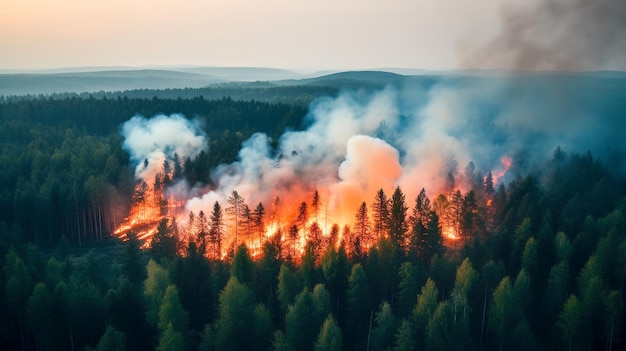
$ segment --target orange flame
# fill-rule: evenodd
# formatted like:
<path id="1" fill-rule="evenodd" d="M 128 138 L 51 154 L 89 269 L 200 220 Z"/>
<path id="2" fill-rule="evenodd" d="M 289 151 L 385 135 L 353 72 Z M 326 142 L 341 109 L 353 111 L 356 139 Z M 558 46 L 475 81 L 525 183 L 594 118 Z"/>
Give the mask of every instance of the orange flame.
<path id="1" fill-rule="evenodd" d="M 238 243 L 244 243 L 248 248 L 250 253 L 253 258 L 261 257 L 264 243 L 280 232 L 283 249 L 290 254 L 297 260 L 304 254 L 309 235 L 309 230 L 314 223 L 318 224 L 321 236 L 325 243 L 329 241 L 331 228 L 335 223 L 342 229 L 344 225 L 352 226 L 356 209 L 351 213 L 335 212 L 331 218 L 323 208 L 315 215 L 311 214 L 305 225 L 300 225 L 296 233 L 290 233 L 290 228 L 295 222 L 297 215 L 297 205 L 305 199 L 309 200 L 313 197 L 302 188 L 289 194 L 289 203 L 283 203 L 277 208 L 273 208 L 267 214 L 267 220 L 263 233 L 247 235 L 242 234 L 241 227 L 238 236 Z M 134 231 L 143 243 L 143 248 L 148 248 L 161 220 L 175 218 L 179 228 L 179 240 L 186 244 L 197 239 L 190 236 L 186 229 L 188 215 L 184 209 L 186 203 L 172 196 L 164 196 L 161 192 L 149 187 L 141 202 L 135 201 L 132 206 L 128 216 L 114 231 L 114 235 L 125 241 L 129 230 Z M 446 241 L 451 243 L 461 240 L 455 221 L 444 209 L 440 209 L 441 213 L 438 212 L 442 235 Z M 225 229 L 225 237 L 220 253 L 214 253 L 212 257 L 225 258 L 229 249 L 234 243 L 234 232 L 233 225 L 227 225 Z M 512 158 L 508 156 L 502 156 L 500 160 L 501 166 L 495 169 L 492 174 L 494 184 L 498 182 L 512 166 Z M 375 244 L 377 238 L 372 238 L 360 243 L 362 252 L 368 252 L 371 246 Z M 457 189 L 449 189 L 443 196 L 448 206 L 451 202 L 453 195 Z M 328 243 L 337 246 L 340 241 L 349 238 L 343 238 L 344 232 L 340 230 L 334 243 Z M 487 197 L 485 205 L 489 208 L 492 204 L 492 199 Z M 330 197 L 329 193 L 323 194 Z"/>

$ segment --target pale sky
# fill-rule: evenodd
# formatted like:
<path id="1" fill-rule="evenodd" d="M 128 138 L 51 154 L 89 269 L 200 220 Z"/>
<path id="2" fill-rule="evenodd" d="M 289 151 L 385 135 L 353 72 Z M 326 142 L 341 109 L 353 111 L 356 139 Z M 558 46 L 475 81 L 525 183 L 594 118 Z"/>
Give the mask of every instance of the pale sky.
<path id="1" fill-rule="evenodd" d="M 466 47 L 483 43 L 499 31 L 502 0 L 206 0 L 183 0 L 179 1 L 147 0 L 0 0 L 0 69 L 33 69 L 87 66 L 199 65 L 206 66 L 247 66 L 295 69 L 361 69 L 390 67 L 424 69 L 459 69 L 460 54 Z"/>
<path id="2" fill-rule="evenodd" d="M 115 0 L 99 1 L 77 0 L 0 0 L 0 69 L 33 69 L 84 66 L 200 65 L 209 66 L 255 66 L 295 69 L 360 69 L 390 67 L 426 69 L 449 69 L 458 67 L 458 48 L 466 43 L 483 40 L 498 29 L 499 0 L 262 0 L 183 0 L 178 2 L 158 0 Z"/>

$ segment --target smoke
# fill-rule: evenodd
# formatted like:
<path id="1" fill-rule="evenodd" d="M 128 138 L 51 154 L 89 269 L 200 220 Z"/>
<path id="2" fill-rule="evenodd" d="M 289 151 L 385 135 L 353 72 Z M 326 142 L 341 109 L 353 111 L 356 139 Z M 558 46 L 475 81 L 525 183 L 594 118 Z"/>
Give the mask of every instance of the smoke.
<path id="1" fill-rule="evenodd" d="M 124 138 L 123 146 L 129 153 L 132 162 L 136 164 L 135 174 L 136 178 L 148 179 L 153 178 L 157 172 L 162 167 L 165 160 L 171 160 L 176 153 L 182 160 L 186 157 L 194 157 L 203 150 L 207 150 L 207 143 L 205 135 L 197 121 L 191 121 L 180 115 L 174 114 L 170 116 L 158 115 L 150 119 L 140 116 L 135 116 L 122 125 L 121 133 Z"/>
<path id="2" fill-rule="evenodd" d="M 242 143 L 236 162 L 217 167 L 211 171 L 212 187 L 188 190 L 185 183 L 173 185 L 177 200 L 183 201 L 187 211 L 209 213 L 217 200 L 224 206 L 232 191 L 237 191 L 252 209 L 261 201 L 269 215 L 280 214 L 284 224 L 294 219 L 302 201 L 310 204 L 315 191 L 319 192 L 327 223 L 351 224 L 361 202 L 371 203 L 380 188 L 389 195 L 400 185 L 410 205 L 423 187 L 431 198 L 454 187 L 469 191 L 469 177 L 492 171 L 498 182 L 508 182 L 516 175 L 540 169 L 558 146 L 569 152 L 584 152 L 590 149 L 596 157 L 623 145 L 621 132 L 626 129 L 621 113 L 626 107 L 623 97 L 626 85 L 613 83 L 623 81 L 580 75 L 553 78 L 550 74 L 501 78 L 455 77 L 440 78 L 433 86 L 419 85 L 419 78 L 403 87 L 391 87 L 375 92 L 344 92 L 335 98 L 321 98 L 311 105 L 304 130 L 287 130 L 276 142 L 259 132 Z M 181 157 L 193 157 L 208 146 L 199 125 L 178 115 L 151 118 L 135 117 L 123 125 L 124 145 L 137 165 L 137 177 L 153 176 L 175 152 Z M 143 167 L 143 159 L 148 159 L 148 168 Z M 564 78 L 570 88 L 563 90 Z"/>
<path id="3" fill-rule="evenodd" d="M 373 135 L 382 134 L 387 129 L 396 125 L 398 118 L 395 101 L 396 94 L 389 89 L 372 95 L 344 94 L 335 99 L 324 98 L 313 104 L 307 119 L 310 124 L 306 130 L 285 132 L 281 137 L 276 150 L 272 150 L 266 135 L 257 133 L 243 143 L 236 162 L 218 167 L 212 174 L 213 182 L 217 187 L 202 196 L 191 199 L 186 208 L 193 211 L 206 210 L 216 201 L 224 202 L 234 189 L 252 205 L 262 201 L 266 206 L 275 202 L 277 196 L 280 200 L 282 210 L 287 213 L 294 211 L 302 201 L 308 202 L 316 189 L 327 199 L 327 204 L 339 218 L 352 218 L 354 210 L 351 206 L 357 201 L 362 201 L 382 187 L 390 190 L 401 173 L 398 152 L 395 148 Z"/>
<path id="4" fill-rule="evenodd" d="M 626 70 L 626 3 L 622 0 L 536 0 L 538 1 L 508 3 L 501 8 L 501 31 L 489 42 L 476 50 L 470 50 L 463 55 L 462 66 L 466 68 L 478 68 L 551 71 Z"/>
<path id="5" fill-rule="evenodd" d="M 484 113 L 474 99 L 484 98 L 467 87 L 460 87 L 443 82 L 426 93 L 421 89 L 402 89 L 390 87 L 374 93 L 358 92 L 345 92 L 335 99 L 325 98 L 313 104 L 307 117 L 309 125 L 305 130 L 284 132 L 275 150 L 270 147 L 270 141 L 265 134 L 256 134 L 243 143 L 236 162 L 218 167 L 213 171 L 212 178 L 215 188 L 200 196 L 194 197 L 187 202 L 187 209 L 196 212 L 202 210 L 207 212 L 215 201 L 224 203 L 232 191 L 237 191 L 252 206 L 259 202 L 269 205 L 280 199 L 281 212 L 293 217 L 300 203 L 304 201 L 310 203 L 314 191 L 318 190 L 335 223 L 350 224 L 359 205 L 364 201 L 370 204 L 379 188 L 390 194 L 399 185 L 409 199 L 413 199 L 424 186 L 432 196 L 448 189 L 450 178 L 458 175 L 459 164 L 464 168 L 471 160 L 486 171 L 500 166 L 500 160 L 509 150 L 505 147 L 496 148 L 488 137 L 492 130 L 485 127 Z M 484 144 L 476 143 L 477 138 L 484 140 Z"/>

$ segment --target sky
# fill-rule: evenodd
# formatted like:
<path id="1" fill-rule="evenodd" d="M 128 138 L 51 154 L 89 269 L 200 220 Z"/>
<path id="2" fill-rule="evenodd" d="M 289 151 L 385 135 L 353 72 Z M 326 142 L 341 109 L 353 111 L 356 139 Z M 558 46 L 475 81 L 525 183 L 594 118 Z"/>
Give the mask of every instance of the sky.
<path id="1" fill-rule="evenodd" d="M 626 70 L 626 2 L 622 0 L 297 0 L 183 0 L 176 2 L 160 0 L 119 0 L 97 1 L 75 0 L 0 0 L 0 69 L 40 69 L 64 67 L 103 66 L 172 66 L 181 65 L 239 67 L 267 67 L 291 69 L 349 69 L 400 68 L 435 70 L 471 69 L 556 70 Z"/>
<path id="2" fill-rule="evenodd" d="M 158 0 L 119 0 L 97 1 L 73 0 L 0 0 L 0 69 L 40 69 L 64 67 L 97 66 L 193 65 L 238 67 L 247 66 L 295 69 L 361 69 L 390 67 L 420 69 L 456 69 L 460 64 L 459 53 L 466 47 L 486 40 L 498 30 L 502 1 L 490 0 L 271 0 L 185 0 L 177 2 Z"/>

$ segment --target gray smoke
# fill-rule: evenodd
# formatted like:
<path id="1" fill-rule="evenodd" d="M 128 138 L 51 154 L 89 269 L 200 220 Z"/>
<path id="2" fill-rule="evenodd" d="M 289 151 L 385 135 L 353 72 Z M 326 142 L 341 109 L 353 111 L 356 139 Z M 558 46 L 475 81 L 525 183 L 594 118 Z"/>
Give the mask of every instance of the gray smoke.
<path id="1" fill-rule="evenodd" d="M 466 68 L 510 69 L 517 70 L 548 71 L 626 70 L 626 0 L 539 0 L 537 1 L 522 1 L 514 4 L 508 3 L 501 8 L 501 31 L 486 45 L 463 55 L 461 65 Z"/>

